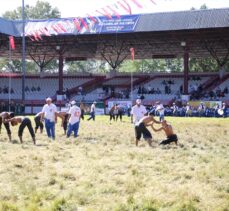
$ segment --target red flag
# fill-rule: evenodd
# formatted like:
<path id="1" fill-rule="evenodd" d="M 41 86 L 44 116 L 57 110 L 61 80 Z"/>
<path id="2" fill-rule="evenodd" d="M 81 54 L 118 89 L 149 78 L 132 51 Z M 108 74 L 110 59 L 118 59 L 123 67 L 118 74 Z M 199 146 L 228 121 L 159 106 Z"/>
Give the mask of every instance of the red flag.
<path id="1" fill-rule="evenodd" d="M 15 46 L 14 37 L 13 36 L 9 36 L 10 48 L 14 50 L 15 50 Z"/>
<path id="2" fill-rule="evenodd" d="M 126 0 L 123 0 L 126 4 L 128 6 L 125 6 L 122 2 L 118 1 L 117 3 L 125 10 L 130 14 L 132 14 L 131 8 L 129 4 L 128 3 L 128 2 L 124 1 Z"/>
<path id="3" fill-rule="evenodd" d="M 25 32 L 25 36 L 26 36 L 32 41 L 36 41 L 32 38 L 32 34 L 26 33 Z"/>
<path id="4" fill-rule="evenodd" d="M 68 32 L 67 31 L 61 23 L 57 23 L 58 27 L 64 32 Z"/>
<path id="5" fill-rule="evenodd" d="M 104 13 L 99 11 L 100 10 L 97 10 L 95 11 L 103 16 L 105 16 L 109 19 L 112 19 L 112 16 L 109 14 L 111 13 L 109 13 L 103 8 L 101 9 L 105 12 Z"/>
<path id="6" fill-rule="evenodd" d="M 133 3 L 139 8 L 143 8 L 143 6 L 136 0 L 132 0 Z"/>
<path id="7" fill-rule="evenodd" d="M 117 11 L 110 6 L 107 6 L 116 16 L 119 20 L 121 17 Z"/>
<path id="8" fill-rule="evenodd" d="M 83 19 L 84 18 L 79 17 L 79 19 L 83 25 L 86 29 L 90 29 L 89 28 L 87 24 Z"/>
<path id="9" fill-rule="evenodd" d="M 62 32 L 61 31 L 58 27 L 57 27 L 54 25 L 51 26 L 51 27 L 57 34 Z"/>
<path id="10" fill-rule="evenodd" d="M 48 29 L 46 28 L 48 27 L 44 27 L 42 30 L 45 35 L 47 36 L 51 36 L 51 34 L 50 34 Z"/>
<path id="11" fill-rule="evenodd" d="M 132 60 L 133 62 L 135 58 L 135 49 L 133 47 L 131 48 L 130 49 Z"/>
<path id="12" fill-rule="evenodd" d="M 82 30 L 81 29 L 80 23 L 78 19 L 76 18 L 74 19 L 73 20 L 73 21 L 78 31 Z"/>
<path id="13" fill-rule="evenodd" d="M 39 41 L 39 39 L 36 32 L 31 32 L 31 34 L 34 38 L 34 42 L 35 40 L 38 41 Z"/>
<path id="14" fill-rule="evenodd" d="M 94 17 L 89 14 L 86 15 L 95 23 L 97 23 L 97 21 Z"/>
<path id="15" fill-rule="evenodd" d="M 36 35 L 39 40 L 43 40 L 41 36 L 41 32 L 39 31 L 35 31 Z"/>

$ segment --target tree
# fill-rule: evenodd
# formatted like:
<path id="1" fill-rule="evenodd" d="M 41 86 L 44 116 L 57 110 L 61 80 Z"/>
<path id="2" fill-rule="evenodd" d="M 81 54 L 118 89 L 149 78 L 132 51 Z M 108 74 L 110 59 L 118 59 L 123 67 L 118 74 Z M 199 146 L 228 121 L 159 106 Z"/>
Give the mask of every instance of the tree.
<path id="1" fill-rule="evenodd" d="M 38 0 L 35 6 L 26 5 L 24 10 L 25 18 L 25 19 L 29 20 L 36 19 L 41 19 L 56 18 L 60 18 L 61 16 L 61 14 L 57 7 L 53 8 L 52 7 L 48 2 Z M 8 11 L 3 14 L 3 18 L 13 20 L 21 20 L 22 18 L 22 7 L 20 6 L 12 11 Z"/>
<path id="2" fill-rule="evenodd" d="M 54 9 L 48 2 L 38 0 L 35 6 L 26 5 L 25 8 L 25 19 L 31 19 L 29 20 L 36 19 L 41 19 L 56 18 L 60 18 L 61 15 L 59 10 L 55 7 Z M 11 71 L 16 72 L 21 72 L 22 66 L 21 60 L 13 60 L 10 64 L 7 59 L 1 59 L 0 62 L 0 67 L 11 70 Z M 22 18 L 22 7 L 20 6 L 12 11 L 8 11 L 3 14 L 4 19 L 15 20 L 21 20 Z M 26 64 L 27 68 L 27 72 L 35 72 L 40 69 L 37 66 L 34 61 L 27 61 Z M 58 65 L 56 60 L 55 60 L 51 62 L 43 69 L 48 69 L 52 70 L 57 69 Z"/>

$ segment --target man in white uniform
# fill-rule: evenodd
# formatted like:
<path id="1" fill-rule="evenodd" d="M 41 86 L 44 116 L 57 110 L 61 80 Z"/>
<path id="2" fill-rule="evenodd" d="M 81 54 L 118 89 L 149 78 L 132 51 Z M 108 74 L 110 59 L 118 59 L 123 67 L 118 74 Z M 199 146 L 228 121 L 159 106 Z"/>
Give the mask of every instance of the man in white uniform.
<path id="1" fill-rule="evenodd" d="M 136 100 L 136 105 L 132 107 L 131 114 L 131 122 L 135 124 L 138 123 L 139 120 L 146 114 L 147 114 L 147 110 L 146 110 L 145 106 L 141 105 L 141 100 L 139 99 Z"/>
<path id="2" fill-rule="evenodd" d="M 92 119 L 93 119 L 94 122 L 95 120 L 95 111 L 96 105 L 95 107 L 96 103 L 95 100 L 91 106 L 90 113 L 90 118 L 89 116 L 88 121 Z"/>
<path id="3" fill-rule="evenodd" d="M 41 120 L 42 122 L 44 118 L 45 120 L 45 126 L 48 137 L 53 139 L 54 141 L 55 139 L 55 124 L 57 121 L 57 106 L 52 103 L 52 99 L 51 98 L 47 98 L 46 101 L 47 104 L 44 105 L 42 111 Z"/>
<path id="4" fill-rule="evenodd" d="M 81 114 L 81 110 L 77 105 L 76 107 L 76 102 L 74 101 L 71 102 L 72 107 L 70 108 L 69 113 L 68 111 L 70 117 L 69 118 L 69 123 L 68 127 L 67 136 L 69 138 L 73 130 L 74 134 L 74 137 L 77 137 L 78 136 L 78 132 L 80 120 Z"/>

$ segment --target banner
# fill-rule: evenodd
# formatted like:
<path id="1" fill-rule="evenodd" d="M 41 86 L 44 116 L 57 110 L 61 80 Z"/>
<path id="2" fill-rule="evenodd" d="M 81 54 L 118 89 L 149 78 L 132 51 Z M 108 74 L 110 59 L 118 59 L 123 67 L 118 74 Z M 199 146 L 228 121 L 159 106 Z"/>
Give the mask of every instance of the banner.
<path id="1" fill-rule="evenodd" d="M 112 33 L 134 32 L 136 26 L 138 22 L 140 15 L 124 15 L 119 18 L 116 16 L 112 16 L 112 19 L 108 19 L 108 18 L 104 16 L 98 17 L 88 18 L 90 17 L 84 18 L 79 17 L 77 18 L 53 19 L 49 20 L 42 20 L 28 21 L 25 26 L 25 32 L 26 36 L 34 36 L 35 32 L 39 31 L 41 36 L 47 36 L 47 34 L 54 35 L 75 34 L 73 35 L 82 34 L 89 34 Z"/>

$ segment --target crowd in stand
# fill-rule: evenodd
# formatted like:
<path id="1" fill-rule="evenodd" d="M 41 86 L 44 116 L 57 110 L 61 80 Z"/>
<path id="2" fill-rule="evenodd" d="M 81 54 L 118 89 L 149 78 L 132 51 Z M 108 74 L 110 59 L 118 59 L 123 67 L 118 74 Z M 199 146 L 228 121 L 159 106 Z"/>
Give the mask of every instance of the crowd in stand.
<path id="1" fill-rule="evenodd" d="M 8 94 L 11 93 L 9 94 L 14 94 L 14 89 L 12 88 L 10 88 L 6 86 L 2 87 L 0 87 L 0 94 Z"/>
<path id="2" fill-rule="evenodd" d="M 223 104 L 221 105 L 218 103 L 213 107 L 206 106 L 204 103 L 200 103 L 200 105 L 198 106 L 192 106 L 188 103 L 185 105 L 179 105 L 179 106 L 174 103 L 173 104 L 172 106 L 165 106 L 163 107 L 163 111 L 165 116 L 169 116 L 188 117 L 228 117 L 229 113 L 229 109 L 227 107 L 225 103 L 221 103 Z M 151 106 L 153 107 L 148 107 L 148 110 L 156 115 L 158 115 L 157 111 L 156 110 L 156 105 Z"/>
<path id="3" fill-rule="evenodd" d="M 42 89 L 38 86 L 39 87 L 36 87 L 33 86 L 29 88 L 27 85 L 25 88 L 25 92 L 40 92 L 41 90 Z"/>
<path id="4" fill-rule="evenodd" d="M 0 105 L 0 113 L 4 111 L 8 111 L 12 112 L 16 114 L 24 114 L 25 112 L 25 105 L 22 103 L 16 103 L 12 101 L 11 101 L 9 105 L 9 103 L 1 102 Z"/>

